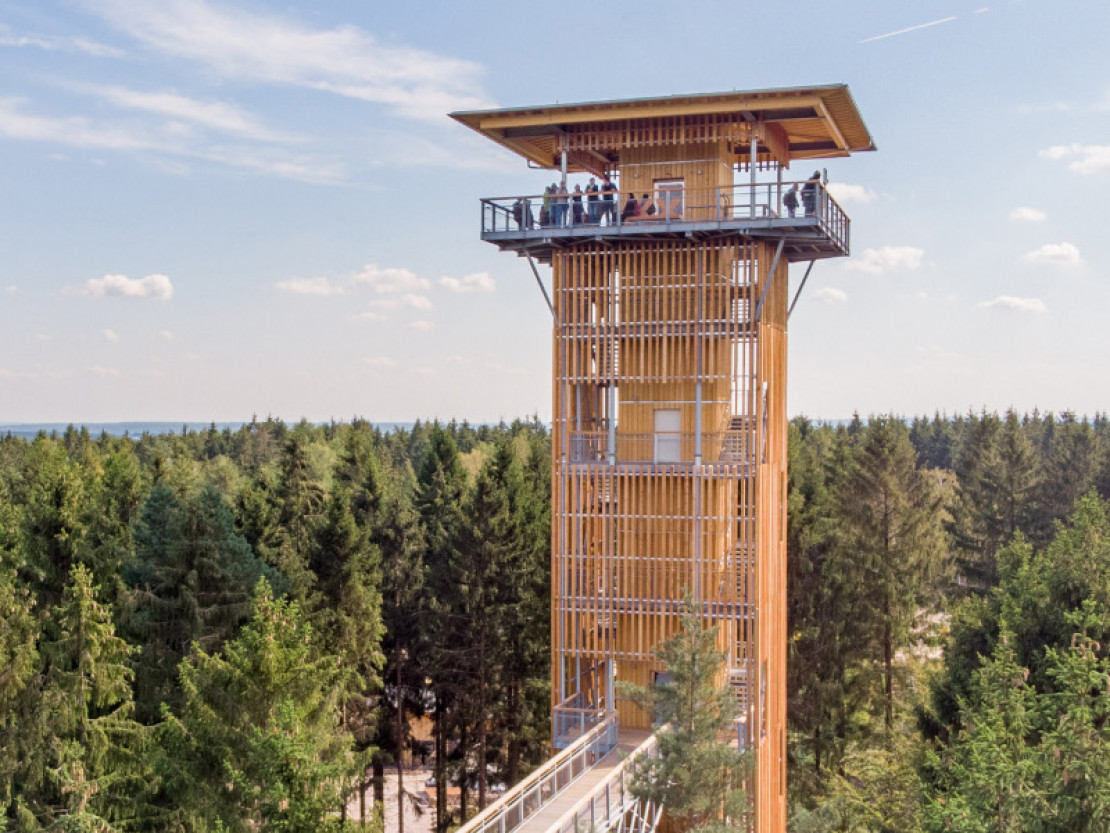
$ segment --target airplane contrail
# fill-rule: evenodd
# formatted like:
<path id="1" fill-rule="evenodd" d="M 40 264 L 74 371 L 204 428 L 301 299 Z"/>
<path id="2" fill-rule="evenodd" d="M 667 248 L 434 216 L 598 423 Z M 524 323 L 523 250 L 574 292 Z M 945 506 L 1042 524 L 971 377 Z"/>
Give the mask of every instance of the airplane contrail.
<path id="1" fill-rule="evenodd" d="M 958 16 L 950 16 L 945 18 L 899 30 L 875 36 L 859 41 L 860 44 L 872 42 L 888 38 L 926 28 L 956 20 Z"/>

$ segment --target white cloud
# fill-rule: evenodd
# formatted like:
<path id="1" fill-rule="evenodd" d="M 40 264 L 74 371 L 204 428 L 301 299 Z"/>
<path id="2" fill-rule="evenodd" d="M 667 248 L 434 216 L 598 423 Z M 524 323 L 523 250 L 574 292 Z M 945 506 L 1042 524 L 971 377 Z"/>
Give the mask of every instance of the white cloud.
<path id="1" fill-rule="evenodd" d="M 121 340 L 119 335 L 110 329 L 104 329 L 102 333 L 105 339 L 110 342 L 115 343 L 119 342 Z"/>
<path id="2" fill-rule="evenodd" d="M 396 366 L 396 360 L 390 357 L 384 356 L 377 356 L 375 357 L 367 357 L 362 359 L 362 363 L 370 366 L 379 367 L 392 367 Z"/>
<path id="3" fill-rule="evenodd" d="M 99 376 L 110 377 L 118 377 L 122 375 L 121 371 L 115 368 L 102 366 L 98 365 L 94 365 L 88 369 L 92 373 Z"/>
<path id="4" fill-rule="evenodd" d="M 1046 306 L 1040 298 L 1025 298 L 1005 295 L 1001 295 L 990 301 L 985 301 L 978 304 L 979 308 L 989 309 L 994 308 L 1015 312 L 1042 313 L 1046 311 Z"/>
<path id="5" fill-rule="evenodd" d="M 264 141 L 287 141 L 291 138 L 269 130 L 236 107 L 223 102 L 198 100 L 167 92 L 145 92 L 117 86 L 79 85 L 74 89 L 105 99 L 119 108 L 149 112 L 191 122 L 210 129 Z"/>
<path id="6" fill-rule="evenodd" d="M 171 120 L 159 125 L 126 124 L 118 125 L 95 123 L 82 116 L 52 117 L 23 113 L 24 99 L 0 96 L 0 139 L 47 142 L 86 149 L 125 152 L 147 152 L 207 161 L 257 173 L 319 184 L 334 184 L 345 180 L 346 174 L 341 163 L 308 155 L 291 154 L 282 147 L 254 145 L 230 146 L 198 141 L 196 132 L 186 128 L 180 120 Z M 189 169 L 180 163 L 162 159 L 155 163 L 176 173 L 188 173 Z"/>
<path id="7" fill-rule="evenodd" d="M 349 320 L 361 322 L 366 321 L 378 321 L 385 320 L 386 316 L 381 313 L 370 311 L 349 315 Z"/>
<path id="8" fill-rule="evenodd" d="M 122 275 L 114 275 L 110 274 L 98 279 L 89 279 L 79 293 L 95 297 L 119 297 L 143 299 L 168 300 L 173 297 L 173 288 L 169 277 L 162 274 L 153 274 L 140 279 L 132 279 Z"/>
<path id="9" fill-rule="evenodd" d="M 358 272 L 351 277 L 351 282 L 356 285 L 364 284 L 372 288 L 375 292 L 385 294 L 428 289 L 432 285 L 427 279 L 421 278 L 411 271 L 403 268 L 382 268 L 375 264 L 367 264 Z"/>
<path id="10" fill-rule="evenodd" d="M 51 37 L 20 35 L 14 34 L 9 26 L 0 23 L 0 46 L 22 48 L 30 47 L 55 52 L 83 53 L 97 57 L 123 57 L 125 53 L 120 49 L 79 37 Z"/>
<path id="11" fill-rule="evenodd" d="M 1069 242 L 1055 244 L 1047 244 L 1023 254 L 1020 259 L 1023 263 L 1071 266 L 1083 265 L 1083 260 L 1077 247 Z"/>
<path id="12" fill-rule="evenodd" d="M 848 297 L 846 293 L 838 289 L 831 287 L 822 287 L 814 292 L 814 297 L 828 304 L 842 303 L 846 301 Z"/>
<path id="13" fill-rule="evenodd" d="M 5 289 L 6 293 L 11 294 L 18 294 L 19 290 L 18 286 L 14 285 L 8 285 Z"/>
<path id="14" fill-rule="evenodd" d="M 854 203 L 865 203 L 873 201 L 878 195 L 872 190 L 864 186 L 833 181 L 828 184 L 828 190 L 839 203 L 847 204 Z"/>
<path id="15" fill-rule="evenodd" d="M 1084 145 L 1077 143 L 1066 145 L 1058 145 L 1042 150 L 1039 155 L 1043 158 L 1054 160 L 1073 159 L 1068 165 L 1068 169 L 1084 175 L 1095 174 L 1110 170 L 1110 145 Z"/>
<path id="16" fill-rule="evenodd" d="M 460 279 L 445 276 L 439 280 L 439 284 L 450 291 L 458 293 L 481 292 L 492 292 L 496 289 L 494 280 L 488 272 L 479 272 L 464 276 Z"/>
<path id="17" fill-rule="evenodd" d="M 293 278 L 278 282 L 275 287 L 280 291 L 295 294 L 300 294 L 326 296 L 344 294 L 346 290 L 342 286 L 334 285 L 325 277 L 313 277 L 311 278 Z"/>
<path id="18" fill-rule="evenodd" d="M 367 32 L 349 25 L 325 30 L 269 14 L 255 14 L 237 9 L 219 8 L 203 0 L 162 0 L 158 3 L 136 4 L 131 0 L 90 0 L 88 8 L 161 53 L 193 60 L 238 81 L 249 80 L 296 85 L 390 106 L 400 116 L 440 119 L 449 110 L 479 108 L 491 104 L 481 88 L 482 67 L 474 62 L 446 57 L 423 50 L 383 44 Z"/>
<path id="19" fill-rule="evenodd" d="M 138 150 L 154 149 L 160 145 L 157 139 L 143 131 L 133 127 L 121 128 L 94 125 L 82 117 L 53 118 L 26 114 L 20 111 L 25 99 L 10 97 L 0 98 L 0 138 L 29 141 L 44 141 L 91 149 Z"/>
<path id="20" fill-rule="evenodd" d="M 406 293 L 400 296 L 388 298 L 377 299 L 370 301 L 370 305 L 376 308 L 386 310 L 394 310 L 403 308 L 422 309 L 431 309 L 433 305 L 431 301 L 428 297 L 411 293 Z"/>
<path id="21" fill-rule="evenodd" d="M 1042 222 L 1046 220 L 1047 216 L 1045 212 L 1039 209 L 1025 206 L 1020 206 L 1015 208 L 1010 212 L 1009 217 L 1012 220 L 1034 222 Z"/>
<path id="22" fill-rule="evenodd" d="M 417 320 L 410 323 L 410 328 L 419 331 L 424 331 L 424 332 L 433 330 L 435 326 L 433 322 L 426 320 Z"/>
<path id="23" fill-rule="evenodd" d="M 172 332 L 168 330 L 161 330 L 157 333 L 162 339 L 167 340 L 173 340 L 174 336 Z"/>
<path id="24" fill-rule="evenodd" d="M 876 249 L 872 248 L 865 249 L 858 257 L 854 257 L 845 264 L 845 269 L 871 274 L 879 274 L 895 270 L 910 270 L 919 268 L 923 259 L 924 251 L 919 248 L 908 246 L 887 246 Z"/>

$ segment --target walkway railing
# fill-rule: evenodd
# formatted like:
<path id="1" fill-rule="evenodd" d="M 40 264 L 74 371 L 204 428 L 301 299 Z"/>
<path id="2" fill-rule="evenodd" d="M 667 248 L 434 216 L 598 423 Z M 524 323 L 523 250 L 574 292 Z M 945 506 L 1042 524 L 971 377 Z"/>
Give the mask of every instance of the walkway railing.
<path id="1" fill-rule="evenodd" d="M 631 793 L 631 784 L 634 774 L 633 764 L 641 757 L 657 754 L 658 747 L 656 735 L 652 735 L 639 746 L 612 771 L 608 777 L 549 829 L 549 833 L 582 833 L 586 831 L 601 833 L 611 828 L 627 813 L 631 812 L 638 801 Z M 641 806 L 643 818 L 639 819 L 639 823 L 628 826 L 630 833 L 645 833 L 654 829 L 658 822 L 659 808 Z"/>
<path id="2" fill-rule="evenodd" d="M 708 189 L 661 190 L 645 194 L 613 193 L 614 200 L 591 202 L 585 193 L 528 195 L 481 199 L 482 235 L 514 233 L 524 236 L 561 234 L 585 229 L 601 235 L 641 229 L 680 231 L 692 225 L 767 221 L 769 226 L 817 226 L 839 246 L 847 250 L 850 220 L 822 183 L 785 182 L 779 183 L 742 184 Z M 787 207 L 788 193 L 794 193 L 796 208 Z"/>
<path id="3" fill-rule="evenodd" d="M 455 833 L 509 833 L 521 825 L 564 790 L 568 785 L 588 770 L 617 745 L 618 725 L 616 712 L 607 712 L 604 718 L 575 742 L 511 789 L 504 795 L 458 829 Z"/>
<path id="4" fill-rule="evenodd" d="M 570 462 L 581 463 L 597 462 L 678 464 L 694 462 L 697 445 L 696 433 L 674 432 L 636 433 L 616 432 L 613 437 L 606 431 L 575 431 L 570 434 Z M 700 449 L 703 465 L 735 465 L 749 462 L 749 446 L 752 441 L 750 433 L 741 431 L 702 432 Z"/>

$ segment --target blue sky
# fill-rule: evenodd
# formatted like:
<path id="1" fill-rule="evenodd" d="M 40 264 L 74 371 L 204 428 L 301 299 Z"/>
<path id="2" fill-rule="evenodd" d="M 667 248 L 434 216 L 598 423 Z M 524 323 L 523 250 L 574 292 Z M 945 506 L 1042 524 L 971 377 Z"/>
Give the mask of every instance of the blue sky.
<path id="1" fill-rule="evenodd" d="M 490 420 L 550 411 L 550 320 L 526 263 L 478 241 L 479 198 L 537 191 L 551 179 L 446 118 L 448 110 L 835 83 L 848 83 L 880 151 L 828 163 L 832 187 L 853 220 L 852 259 L 818 262 L 791 321 L 789 411 L 817 417 L 978 409 L 1105 410 L 1110 406 L 1110 271 L 1110 60 L 1110 5 L 1103 0 L 976 2 L 584 2 L 279 3 L 262 0 L 8 0 L 0 5 L 0 359 L 0 421 L 237 420 L 270 414 L 284 418 L 402 420 L 435 416 Z"/>

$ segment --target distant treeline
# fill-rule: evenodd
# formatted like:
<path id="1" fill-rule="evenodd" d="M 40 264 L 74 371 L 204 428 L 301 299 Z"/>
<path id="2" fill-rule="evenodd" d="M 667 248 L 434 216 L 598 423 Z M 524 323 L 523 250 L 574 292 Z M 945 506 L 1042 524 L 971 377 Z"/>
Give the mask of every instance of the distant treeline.
<path id="1" fill-rule="evenodd" d="M 358 829 L 373 822 L 364 806 L 344 807 L 373 784 L 380 800 L 382 771 L 407 757 L 435 752 L 437 790 L 459 784 L 464 803 L 453 819 L 441 800 L 436 826 L 441 831 L 488 800 L 495 785 L 517 780 L 548 754 L 550 438 L 536 420 L 493 426 L 423 423 L 386 433 L 368 423 L 288 426 L 270 418 L 238 427 L 126 438 L 71 428 L 53 435 L 0 438 L 0 829 L 209 831 Z M 434 751 L 409 738 L 410 718 L 427 713 L 434 718 Z"/>

